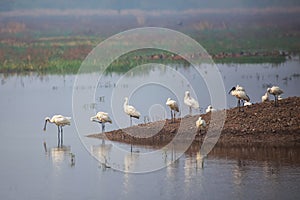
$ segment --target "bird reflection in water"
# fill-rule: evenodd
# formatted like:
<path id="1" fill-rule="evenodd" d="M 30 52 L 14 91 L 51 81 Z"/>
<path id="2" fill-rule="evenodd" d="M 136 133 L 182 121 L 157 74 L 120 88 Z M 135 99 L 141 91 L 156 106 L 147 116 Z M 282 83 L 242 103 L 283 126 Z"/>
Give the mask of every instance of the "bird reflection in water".
<path id="1" fill-rule="evenodd" d="M 203 169 L 204 167 L 204 161 L 205 157 L 203 154 L 202 156 L 200 152 L 201 151 L 197 152 L 196 157 L 196 169 Z"/>
<path id="2" fill-rule="evenodd" d="M 112 144 L 105 144 L 105 140 L 102 140 L 102 143 L 99 145 L 95 145 L 91 147 L 92 152 L 95 157 L 101 164 L 102 169 L 105 170 L 109 168 L 111 168 L 110 161 L 110 153 L 112 148 Z"/>
<path id="3" fill-rule="evenodd" d="M 44 140 L 43 144 L 44 150 L 46 154 L 46 156 L 51 158 L 52 162 L 55 166 L 60 166 L 62 163 L 67 161 L 71 167 L 75 166 L 75 154 L 71 152 L 71 148 L 70 146 L 60 145 L 56 147 L 52 147 L 48 148 L 46 143 Z"/>
<path id="4" fill-rule="evenodd" d="M 124 171 L 127 172 L 134 172 L 134 171 L 136 164 L 137 161 L 139 157 L 139 153 L 130 153 L 126 155 L 124 159 Z"/>

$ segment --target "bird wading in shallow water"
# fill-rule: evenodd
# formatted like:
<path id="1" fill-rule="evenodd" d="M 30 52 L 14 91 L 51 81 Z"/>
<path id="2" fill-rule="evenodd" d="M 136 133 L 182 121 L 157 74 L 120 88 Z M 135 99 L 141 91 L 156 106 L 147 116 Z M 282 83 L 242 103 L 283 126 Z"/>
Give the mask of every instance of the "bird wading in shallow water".
<path id="1" fill-rule="evenodd" d="M 235 96 L 238 100 L 237 107 L 238 105 L 239 111 L 244 111 L 243 109 L 241 110 L 241 106 L 243 106 L 244 105 L 244 101 L 250 102 L 250 98 L 249 97 L 246 93 L 243 87 L 242 87 L 238 85 L 236 86 L 238 87 L 232 87 L 232 89 L 228 92 L 233 96 Z M 241 104 L 242 101 L 242 105 Z"/>
<path id="2" fill-rule="evenodd" d="M 174 123 L 175 121 L 175 117 L 176 113 L 174 112 L 179 112 L 179 108 L 176 101 L 171 99 L 172 98 L 168 98 L 166 102 L 166 105 L 169 106 L 169 107 L 171 111 L 171 123 Z M 172 111 L 173 109 L 174 113 Z"/>
<path id="3" fill-rule="evenodd" d="M 188 91 L 185 92 L 184 102 L 189 108 L 189 114 L 192 115 L 192 108 L 197 109 L 199 109 L 199 104 L 195 99 L 190 96 L 190 92 Z"/>
<path id="4" fill-rule="evenodd" d="M 71 119 L 70 117 L 66 117 L 61 115 L 54 115 L 51 119 L 48 117 L 45 118 L 45 120 L 44 129 L 42 130 L 46 131 L 46 127 L 48 122 L 51 123 L 55 123 L 53 124 L 57 125 L 58 129 L 58 146 L 62 145 L 63 143 L 63 126 L 68 125 L 70 125 L 70 121 Z"/>
<path id="5" fill-rule="evenodd" d="M 91 121 L 100 123 L 102 126 L 102 133 L 105 132 L 105 123 L 109 123 L 112 124 L 112 121 L 108 114 L 109 113 L 103 112 L 98 112 L 96 115 L 90 118 Z"/>
<path id="6" fill-rule="evenodd" d="M 139 118 L 141 114 L 132 106 L 128 104 L 128 97 L 125 97 L 124 106 L 123 104 L 124 111 L 126 114 L 130 116 L 130 126 L 132 126 L 132 117 L 135 118 L 139 119 Z"/>
<path id="7" fill-rule="evenodd" d="M 274 104 L 277 108 L 278 104 L 278 96 L 282 94 L 283 92 L 284 91 L 277 86 L 273 86 L 273 87 L 267 89 L 267 91 L 268 93 L 273 95 L 275 99 L 275 104 Z"/>

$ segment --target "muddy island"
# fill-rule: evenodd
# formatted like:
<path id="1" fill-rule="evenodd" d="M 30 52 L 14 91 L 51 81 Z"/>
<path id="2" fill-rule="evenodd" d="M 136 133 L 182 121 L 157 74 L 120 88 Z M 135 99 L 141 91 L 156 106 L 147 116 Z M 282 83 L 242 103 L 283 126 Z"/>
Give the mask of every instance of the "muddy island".
<path id="1" fill-rule="evenodd" d="M 289 97 L 279 101 L 279 107 L 274 107 L 274 101 L 272 101 L 261 103 L 256 103 L 249 106 L 245 106 L 244 112 L 239 112 L 237 107 L 221 111 L 217 111 L 212 114 L 218 116 L 218 112 L 222 114 L 226 113 L 225 123 L 222 129 L 220 137 L 217 144 L 220 145 L 231 145 L 229 146 L 242 145 L 283 146 L 300 146 L 300 97 Z M 170 142 L 178 132 L 178 128 L 186 137 L 193 137 L 193 142 L 201 143 L 206 136 L 208 128 L 214 125 L 210 123 L 211 121 L 211 113 L 192 116 L 187 116 L 176 120 L 176 123 L 172 123 L 169 119 L 162 121 L 158 121 L 145 124 L 141 124 L 123 129 L 120 129 L 104 133 L 89 135 L 87 136 L 90 137 L 133 144 L 138 145 L 163 146 Z M 207 127 L 199 133 L 197 133 L 195 123 L 200 115 L 207 123 Z"/>

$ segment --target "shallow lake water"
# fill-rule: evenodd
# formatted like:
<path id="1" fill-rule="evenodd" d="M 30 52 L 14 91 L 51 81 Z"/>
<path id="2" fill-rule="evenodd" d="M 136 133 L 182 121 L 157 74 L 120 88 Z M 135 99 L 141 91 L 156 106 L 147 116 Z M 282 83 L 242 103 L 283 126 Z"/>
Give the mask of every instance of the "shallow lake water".
<path id="1" fill-rule="evenodd" d="M 215 147 L 207 157 L 199 159 L 199 146 L 194 147 L 171 164 L 161 169 L 138 174 L 128 173 L 112 168 L 106 168 L 93 157 L 90 152 L 99 152 L 96 147 L 104 147 L 105 151 L 110 151 L 110 144 L 127 151 L 127 157 L 133 166 L 139 162 L 139 157 L 129 152 L 130 146 L 126 144 L 114 143 L 107 143 L 103 146 L 102 141 L 95 139 L 86 139 L 85 135 L 90 134 L 88 126 L 94 126 L 94 130 L 101 131 L 101 127 L 86 118 L 82 117 L 84 132 L 79 134 L 72 118 L 71 126 L 64 127 L 64 143 L 62 147 L 57 147 L 57 126 L 48 123 L 47 131 L 43 132 L 44 118 L 58 113 L 73 117 L 72 104 L 72 97 L 73 89 L 85 91 L 91 89 L 96 91 L 94 101 L 82 104 L 83 116 L 85 111 L 95 111 L 103 110 L 112 114 L 111 105 L 111 93 L 116 88 L 129 87 L 118 82 L 123 75 L 114 73 L 104 76 L 97 86 L 85 86 L 73 88 L 76 75 L 39 75 L 34 73 L 29 75 L 10 75 L 0 74 L 0 125 L 1 129 L 0 152 L 1 163 L 0 168 L 0 199 L 179 199 L 300 199 L 300 161 L 299 157 L 300 149 L 295 147 L 276 148 L 254 147 Z M 300 82 L 300 60 L 291 60 L 279 65 L 269 64 L 226 64 L 217 66 L 219 67 L 227 94 L 231 87 L 237 84 L 244 86 L 253 103 L 258 102 L 268 86 L 273 85 L 279 85 L 285 92 L 281 97 L 300 96 L 299 88 Z M 143 123 L 147 120 L 152 121 L 170 117 L 164 100 L 173 93 L 166 88 L 151 85 L 147 85 L 140 88 L 131 96 L 130 103 L 136 106 L 143 115 L 139 120 L 134 120 L 133 124 Z M 204 81 L 196 77 L 191 69 L 184 67 L 180 67 L 176 70 L 188 78 L 195 85 L 200 85 L 192 88 L 200 103 L 201 111 L 193 111 L 203 113 L 205 109 L 211 102 Z M 120 122 L 106 125 L 106 131 L 129 126 L 129 117 L 121 113 L 117 116 L 113 115 L 112 120 Z M 155 71 L 145 72 L 142 76 L 159 76 L 167 78 L 163 71 Z M 232 96 L 226 95 L 226 107 L 232 107 L 236 106 L 236 101 Z M 154 151 L 151 147 L 134 146 L 134 151 L 143 152 Z M 184 92 L 190 86 L 183 83 L 177 87 Z M 188 109 L 179 102 L 182 107 L 182 117 L 188 113 Z M 151 95 L 152 90 L 161 95 Z M 113 112 L 117 113 L 122 106 Z"/>

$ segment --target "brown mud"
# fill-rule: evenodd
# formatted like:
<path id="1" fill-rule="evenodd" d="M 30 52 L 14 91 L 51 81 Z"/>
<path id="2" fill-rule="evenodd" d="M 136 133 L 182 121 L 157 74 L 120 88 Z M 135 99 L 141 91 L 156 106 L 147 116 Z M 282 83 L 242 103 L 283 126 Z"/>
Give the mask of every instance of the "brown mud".
<path id="1" fill-rule="evenodd" d="M 278 146 L 300 146 L 300 97 L 290 97 L 285 99 L 280 100 L 278 108 L 274 106 L 274 101 L 259 103 L 244 107 L 244 112 L 239 112 L 238 108 L 234 108 L 213 113 L 215 121 L 211 123 L 211 113 L 201 114 L 202 118 L 207 122 L 207 127 L 199 133 L 196 129 L 195 123 L 200 115 L 191 116 L 187 116 L 180 119 L 176 119 L 176 123 L 172 123 L 169 119 L 164 121 L 160 121 L 134 126 L 128 128 L 111 131 L 104 134 L 96 134 L 87 136 L 102 139 L 108 139 L 112 141 L 116 141 L 138 145 L 149 145 L 154 147 L 158 147 L 166 145 L 177 135 L 179 139 L 185 139 L 190 140 L 192 137 L 193 143 L 202 143 L 206 136 L 208 128 L 213 134 L 217 129 L 217 123 L 219 118 L 226 114 L 226 119 L 217 144 L 235 146 L 243 145 Z"/>

